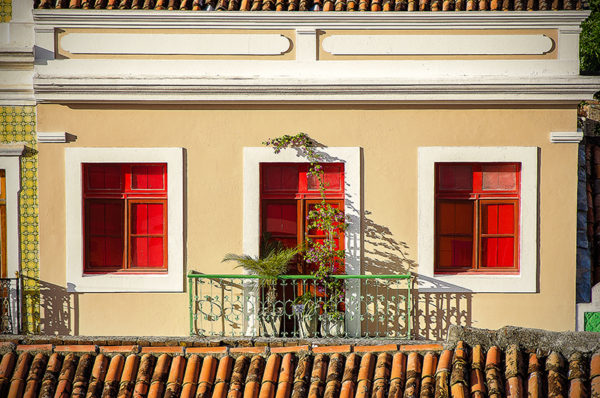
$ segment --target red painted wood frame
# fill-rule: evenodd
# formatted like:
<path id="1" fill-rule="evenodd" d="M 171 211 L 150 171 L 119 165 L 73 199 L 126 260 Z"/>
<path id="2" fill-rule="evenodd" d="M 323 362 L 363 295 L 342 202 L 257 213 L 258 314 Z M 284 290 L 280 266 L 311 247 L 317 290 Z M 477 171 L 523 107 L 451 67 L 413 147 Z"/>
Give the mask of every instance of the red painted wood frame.
<path id="1" fill-rule="evenodd" d="M 167 238 L 167 165 L 163 163 L 90 163 L 82 165 L 83 178 L 84 244 L 84 272 L 91 273 L 124 272 L 142 273 L 167 271 L 168 265 Z"/>
<path id="2" fill-rule="evenodd" d="M 520 203 L 520 163 L 437 163 L 435 176 L 436 180 L 435 209 L 435 273 L 491 272 L 514 273 L 519 271 L 519 225 Z"/>
<path id="3" fill-rule="evenodd" d="M 290 247 L 302 246 L 308 237 L 317 240 L 325 237 L 324 232 L 320 231 L 308 231 L 306 217 L 311 206 L 321 201 L 318 183 L 318 179 L 308 174 L 310 165 L 306 163 L 263 163 L 260 168 L 261 176 L 261 236 L 266 232 L 270 233 L 272 238 L 281 241 L 285 246 Z M 344 208 L 344 163 L 327 163 L 322 165 L 324 172 L 324 179 L 326 186 L 325 196 L 328 203 L 335 207 Z M 314 270 L 308 264 L 298 263 L 291 266 L 290 273 L 307 274 Z M 340 249 L 344 250 L 344 237 L 343 233 L 335 237 L 336 243 Z M 344 272 L 342 263 L 340 273 Z"/>

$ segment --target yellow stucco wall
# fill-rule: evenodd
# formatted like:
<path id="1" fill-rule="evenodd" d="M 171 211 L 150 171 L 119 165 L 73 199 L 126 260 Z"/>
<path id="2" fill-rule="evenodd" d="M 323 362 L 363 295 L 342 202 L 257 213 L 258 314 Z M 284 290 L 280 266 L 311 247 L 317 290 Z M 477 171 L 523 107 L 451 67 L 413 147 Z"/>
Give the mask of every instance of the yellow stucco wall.
<path id="1" fill-rule="evenodd" d="M 76 136 L 76 141 L 65 144 L 40 144 L 39 149 L 40 223 L 40 268 L 43 302 L 68 309 L 59 314 L 42 304 L 42 330 L 47 333 L 74 333 L 94 335 L 184 335 L 188 333 L 187 294 L 109 293 L 72 295 L 65 291 L 65 219 L 64 147 L 184 147 L 186 151 L 186 188 L 187 268 L 209 273 L 235 272 L 231 265 L 219 263 L 224 254 L 242 250 L 242 147 L 258 145 L 267 138 L 289 133 L 304 132 L 327 146 L 358 146 L 363 148 L 364 226 L 380 232 L 376 239 L 365 239 L 364 249 L 365 261 L 379 273 L 402 271 L 417 261 L 417 147 L 422 146 L 540 146 L 540 181 L 539 294 L 421 294 L 416 326 L 420 335 L 431 338 L 444 338 L 446 325 L 458 323 L 484 328 L 497 328 L 507 324 L 558 330 L 574 329 L 575 281 L 577 144 L 550 144 L 550 131 L 574 131 L 576 127 L 575 106 L 450 106 L 446 105 L 310 106 L 291 105 L 231 106 L 135 106 L 57 105 L 43 104 L 38 106 L 38 128 L 42 131 L 66 131 Z M 397 244 L 379 256 L 371 255 L 383 239 L 390 239 Z"/>

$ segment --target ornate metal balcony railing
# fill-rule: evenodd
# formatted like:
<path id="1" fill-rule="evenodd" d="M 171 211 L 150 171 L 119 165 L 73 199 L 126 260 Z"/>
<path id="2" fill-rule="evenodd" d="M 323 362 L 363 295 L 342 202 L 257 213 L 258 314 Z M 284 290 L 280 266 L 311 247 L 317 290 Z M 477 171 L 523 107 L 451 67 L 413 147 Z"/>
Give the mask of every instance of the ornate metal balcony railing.
<path id="1" fill-rule="evenodd" d="M 21 282 L 19 278 L 0 278 L 0 334 L 19 334 L 20 330 L 21 308 Z"/>
<path id="2" fill-rule="evenodd" d="M 325 281 L 320 281 L 313 276 L 301 275 L 286 275 L 270 281 L 255 275 L 207 275 L 191 272 L 188 278 L 190 335 L 232 337 L 240 336 L 257 337 L 306 338 L 390 338 L 397 339 L 410 338 L 412 329 L 412 318 L 411 275 L 336 275 Z"/>

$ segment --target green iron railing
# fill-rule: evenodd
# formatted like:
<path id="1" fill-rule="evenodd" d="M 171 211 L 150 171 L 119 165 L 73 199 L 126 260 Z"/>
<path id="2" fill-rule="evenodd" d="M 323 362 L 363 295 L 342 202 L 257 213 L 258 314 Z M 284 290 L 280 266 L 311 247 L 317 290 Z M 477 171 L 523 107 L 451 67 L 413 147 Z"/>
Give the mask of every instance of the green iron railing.
<path id="1" fill-rule="evenodd" d="M 230 337 L 242 336 L 255 337 L 309 338 L 321 337 L 397 339 L 410 338 L 412 330 L 412 316 L 411 275 L 335 275 L 325 282 L 309 275 L 285 275 L 270 281 L 255 275 L 210 275 L 191 272 L 188 277 L 190 335 Z"/>

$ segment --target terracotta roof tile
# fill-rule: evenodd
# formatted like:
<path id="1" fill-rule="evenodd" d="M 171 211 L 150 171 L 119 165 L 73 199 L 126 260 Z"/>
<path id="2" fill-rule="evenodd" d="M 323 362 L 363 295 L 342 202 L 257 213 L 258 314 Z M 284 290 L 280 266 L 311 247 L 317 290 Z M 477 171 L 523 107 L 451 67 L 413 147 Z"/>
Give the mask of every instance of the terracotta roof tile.
<path id="1" fill-rule="evenodd" d="M 289 0 L 286 5 L 286 0 L 154 0 L 36 0 L 33 5 L 39 9 L 62 8 L 119 10 L 158 10 L 223 11 L 322 11 L 352 11 L 356 10 L 373 12 L 388 11 L 478 11 L 490 10 L 494 11 L 551 10 L 578 10 L 582 8 L 582 2 L 573 0 L 554 0 L 550 3 L 546 0 L 535 1 L 531 0 L 501 0 L 491 0 L 491 4 L 486 0 L 443 0 L 442 5 L 440 0 L 311 0 Z"/>
<path id="2" fill-rule="evenodd" d="M 104 397 L 108 396 L 113 397 L 117 396 L 119 389 L 119 385 L 124 366 L 125 360 L 124 355 L 119 354 L 110 359 L 104 382 L 104 387 L 102 391 L 102 396 Z"/>
<path id="3" fill-rule="evenodd" d="M 26 380 L 27 375 L 32 357 L 29 352 L 25 352 L 19 355 L 10 383 L 10 388 L 7 397 L 12 398 L 22 397 L 25 388 Z"/>
<path id="4" fill-rule="evenodd" d="M 16 362 L 17 356 L 14 352 L 10 352 L 3 356 L 0 365 L 0 396 L 4 396 L 8 391 L 10 383 L 10 378 L 13 373 L 14 367 Z"/>
<path id="5" fill-rule="evenodd" d="M 176 398 L 417 398 L 467 397 L 471 398 L 530 397 L 595 397 L 600 393 L 600 353 L 590 357 L 590 352 L 568 351 L 568 361 L 558 352 L 551 352 L 510 345 L 501 350 L 497 347 L 469 346 L 461 342 L 453 349 L 427 351 L 415 350 L 405 353 L 398 350 L 391 352 L 380 347 L 364 354 L 353 352 L 315 353 L 308 351 L 254 355 L 251 360 L 248 355 L 208 355 L 172 356 L 168 353 L 129 354 L 126 359 L 120 352 L 111 357 L 102 353 L 57 352 L 49 356 L 42 352 L 35 355 L 28 349 L 6 352 L 0 361 L 0 397 L 47 397 Z"/>
<path id="6" fill-rule="evenodd" d="M 228 392 L 231 379 L 234 362 L 233 357 L 229 356 L 224 356 L 219 362 L 216 375 L 214 387 L 213 398 L 225 398 Z"/>
<path id="7" fill-rule="evenodd" d="M 86 353 L 80 357 L 74 376 L 71 397 L 76 398 L 84 398 L 89 384 L 94 359 L 92 355 Z"/>
<path id="8" fill-rule="evenodd" d="M 181 394 L 181 398 L 190 398 L 194 397 L 196 392 L 198 380 L 201 368 L 202 358 L 197 355 L 191 355 L 188 359 L 186 367 L 182 384 Z"/>
<path id="9" fill-rule="evenodd" d="M 25 398 L 37 398 L 38 392 L 46 365 L 48 357 L 42 353 L 38 353 L 34 358 L 30 369 L 27 377 L 25 389 L 23 396 Z"/>
<path id="10" fill-rule="evenodd" d="M 210 393 L 215 379 L 218 361 L 214 356 L 209 356 L 204 358 L 202 365 L 198 382 L 196 398 L 206 398 L 210 397 Z"/>
<path id="11" fill-rule="evenodd" d="M 228 398 L 240 398 L 243 396 L 244 384 L 247 374 L 250 362 L 250 359 L 246 356 L 241 356 L 236 359 L 233 370 L 231 380 L 228 396 Z"/>
<path id="12" fill-rule="evenodd" d="M 556 397 L 561 396 L 566 396 L 567 392 L 566 384 L 565 365 L 565 361 L 561 354 L 554 352 L 552 352 L 546 360 L 547 382 L 547 392 L 548 396 Z"/>
<path id="13" fill-rule="evenodd" d="M 63 362 L 61 370 L 59 376 L 55 394 L 56 397 L 69 397 L 71 393 L 72 389 L 72 383 L 74 378 L 77 365 L 78 359 L 74 354 L 70 353 L 65 357 Z"/>
<path id="14" fill-rule="evenodd" d="M 337 398 L 340 396 L 341 386 L 343 378 L 345 359 L 345 357 L 339 353 L 334 353 L 336 354 L 331 355 L 327 371 L 324 398 Z"/>
<path id="15" fill-rule="evenodd" d="M 295 365 L 295 356 L 291 353 L 286 353 L 283 358 L 281 364 L 276 393 L 276 398 L 289 398 L 291 395 L 293 383 L 293 377 Z"/>
<path id="16" fill-rule="evenodd" d="M 271 347 L 270 351 L 272 352 L 270 353 L 290 353 L 295 352 L 306 351 L 310 350 L 308 345 L 302 345 L 300 346 L 293 346 L 275 347 Z"/>
<path id="17" fill-rule="evenodd" d="M 390 379 L 390 385 L 388 397 L 391 398 L 399 398 L 403 396 L 405 383 L 406 379 L 406 355 L 402 353 L 395 353 L 392 360 L 392 363 Z"/>
<path id="18" fill-rule="evenodd" d="M 246 398 L 257 398 L 260 390 L 260 386 L 265 366 L 265 361 L 263 357 L 258 355 L 254 355 L 251 360 L 246 379 L 244 392 L 243 397 Z"/>
<path id="19" fill-rule="evenodd" d="M 145 396 L 148 392 L 150 385 L 154 368 L 156 361 L 156 357 L 150 354 L 146 354 L 142 356 L 141 361 L 136 378 L 133 396 Z"/>
<path id="20" fill-rule="evenodd" d="M 433 398 L 435 391 L 435 380 L 434 378 L 437 366 L 437 356 L 431 352 L 426 354 L 423 361 L 423 365 L 421 379 L 421 398 Z"/>
<path id="21" fill-rule="evenodd" d="M 291 398 L 304 398 L 307 396 L 313 360 L 313 356 L 304 356 L 299 359 L 298 365 L 295 372 L 292 393 Z"/>
<path id="22" fill-rule="evenodd" d="M 325 354 L 320 354 L 315 357 L 313 365 L 311 376 L 311 382 L 308 395 L 308 398 L 319 398 L 323 396 L 324 392 L 326 376 L 327 376 L 328 358 Z"/>
<path id="23" fill-rule="evenodd" d="M 369 352 L 364 355 L 361 360 L 358 374 L 356 391 L 357 390 L 355 397 L 358 398 L 366 398 L 370 396 L 371 389 L 373 376 L 376 363 L 375 358 L 373 354 Z"/>
<path id="24" fill-rule="evenodd" d="M 268 359 L 266 365 L 260 389 L 259 398 L 274 398 L 277 385 L 278 378 L 281 361 L 281 356 L 278 354 L 271 354 Z"/>
<path id="25" fill-rule="evenodd" d="M 327 353 L 325 354 L 334 353 L 342 353 L 346 352 L 348 353 L 352 351 L 352 347 L 349 345 L 343 345 L 339 346 L 316 346 L 311 349 L 315 353 Z M 355 347 L 355 349 L 359 348 L 361 347 Z"/>
<path id="26" fill-rule="evenodd" d="M 134 354 L 128 356 L 123 367 L 119 389 L 117 397 L 120 398 L 128 398 L 132 396 L 135 387 L 136 381 L 136 377 L 140 363 L 140 357 Z"/>
<path id="27" fill-rule="evenodd" d="M 186 359 L 181 356 L 175 356 L 172 361 L 170 371 L 168 375 L 164 397 L 169 398 L 175 398 L 179 397 L 184 375 L 186 364 Z"/>
<path id="28" fill-rule="evenodd" d="M 104 382 L 108 368 L 109 360 L 104 354 L 97 355 L 93 366 L 89 384 L 87 396 L 92 397 L 100 397 L 102 393 L 104 385 Z"/>
<path id="29" fill-rule="evenodd" d="M 415 352 L 409 354 L 407 362 L 407 378 L 404 395 L 406 397 L 417 397 L 420 389 L 421 363 L 420 355 Z"/>
<path id="30" fill-rule="evenodd" d="M 42 379 L 41 384 L 39 398 L 50 398 L 54 397 L 54 393 L 56 390 L 58 379 L 62 364 L 62 358 L 59 354 L 55 353 L 50 356 L 48 361 L 46 369 Z"/>

